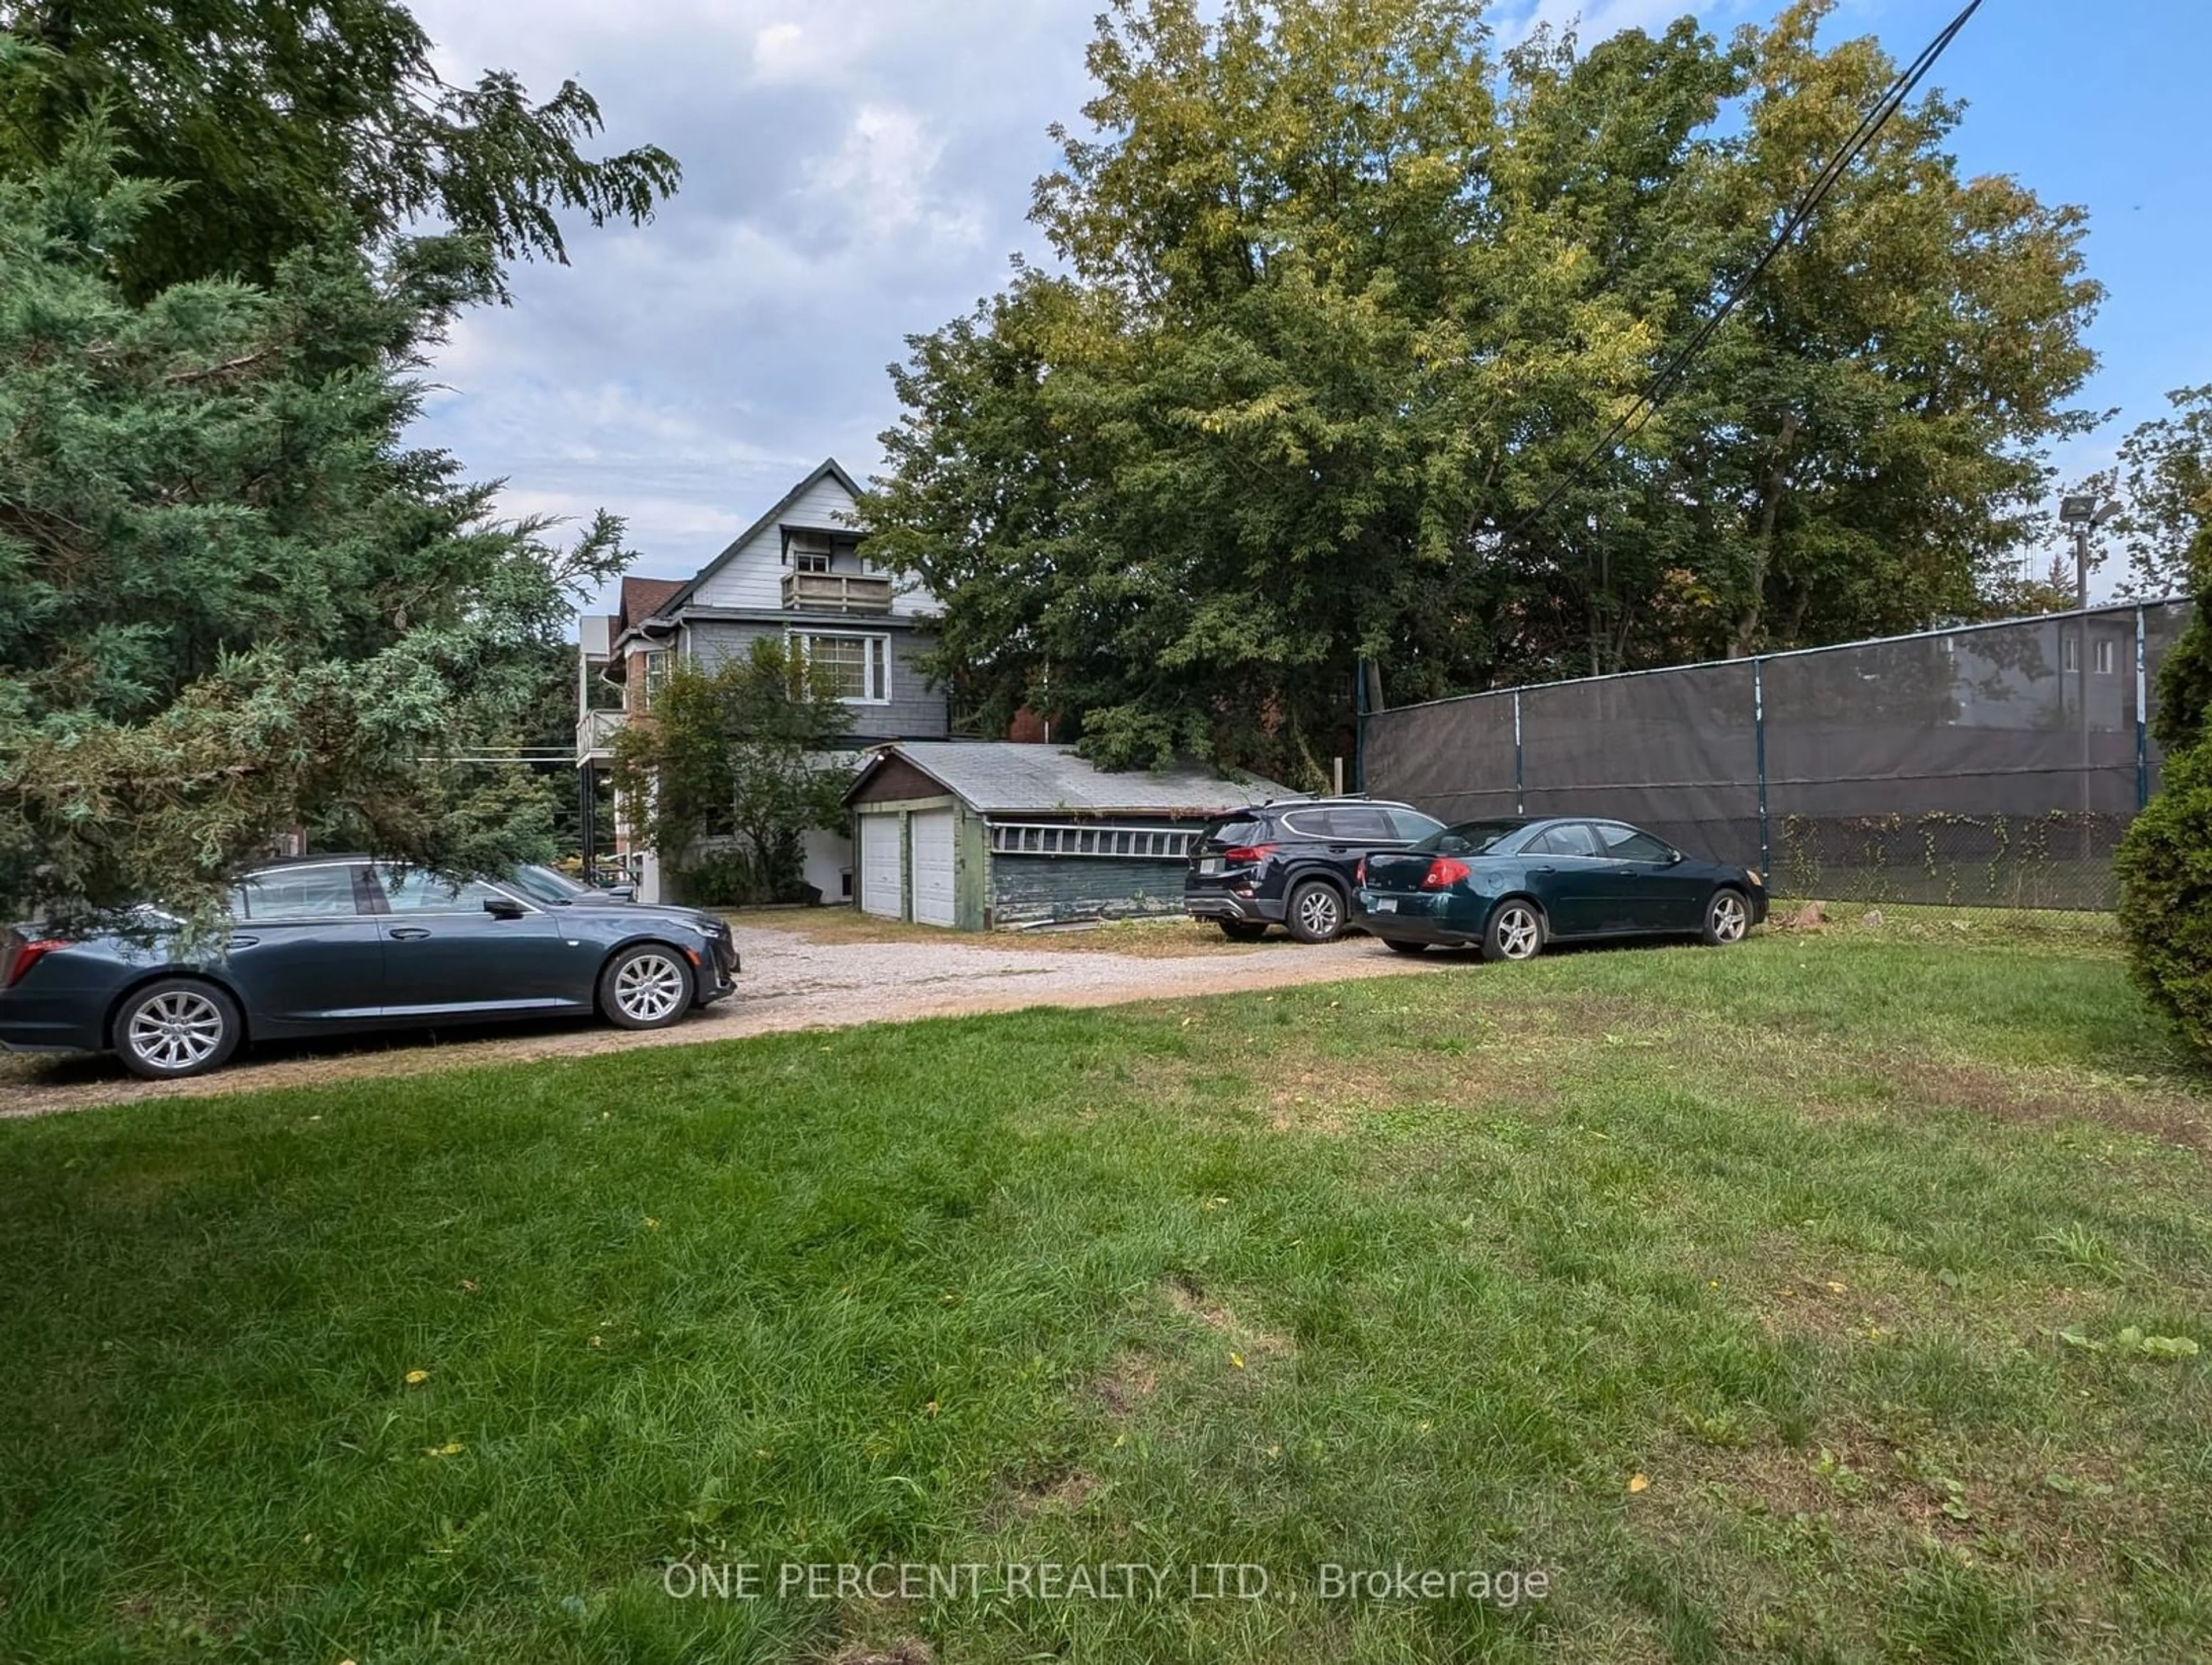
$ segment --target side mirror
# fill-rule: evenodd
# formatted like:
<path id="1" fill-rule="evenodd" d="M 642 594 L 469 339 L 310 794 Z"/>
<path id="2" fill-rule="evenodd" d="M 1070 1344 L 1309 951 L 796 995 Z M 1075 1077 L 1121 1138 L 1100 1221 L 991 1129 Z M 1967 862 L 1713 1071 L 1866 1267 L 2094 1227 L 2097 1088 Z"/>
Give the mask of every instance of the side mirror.
<path id="1" fill-rule="evenodd" d="M 1667 865 L 1671 866 L 1680 864 L 1687 859 L 1683 852 L 1677 850 L 1671 850 L 1668 856 Z"/>
<path id="2" fill-rule="evenodd" d="M 526 910 L 520 902 L 505 896 L 487 897 L 483 903 L 484 911 L 495 917 L 504 920 L 520 919 L 525 915 Z"/>

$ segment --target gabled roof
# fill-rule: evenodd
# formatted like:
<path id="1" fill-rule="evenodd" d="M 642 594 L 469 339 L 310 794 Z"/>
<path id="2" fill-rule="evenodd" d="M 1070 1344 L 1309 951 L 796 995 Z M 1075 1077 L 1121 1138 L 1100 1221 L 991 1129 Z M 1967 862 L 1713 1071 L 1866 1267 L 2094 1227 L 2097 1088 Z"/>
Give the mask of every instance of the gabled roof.
<path id="1" fill-rule="evenodd" d="M 615 631 L 617 635 L 633 627 L 655 617 L 672 597 L 684 587 L 684 580 L 629 576 L 623 578 Z"/>
<path id="2" fill-rule="evenodd" d="M 659 605 L 655 616 L 672 618 L 698 589 L 700 586 L 727 563 L 747 544 L 781 519 L 792 505 L 825 477 L 834 478 L 849 495 L 858 497 L 862 489 L 833 457 L 820 465 L 794 486 L 769 510 L 728 544 L 721 552 Z"/>
<path id="3" fill-rule="evenodd" d="M 1305 796 L 1277 783 L 1252 776 L 1238 781 L 1196 768 L 1114 772 L 1101 770 L 1066 747 L 1004 742 L 898 742 L 874 750 L 848 794 L 848 799 L 886 760 L 896 757 L 924 773 L 980 814 L 1079 813 L 1211 816 L 1261 802 Z"/>

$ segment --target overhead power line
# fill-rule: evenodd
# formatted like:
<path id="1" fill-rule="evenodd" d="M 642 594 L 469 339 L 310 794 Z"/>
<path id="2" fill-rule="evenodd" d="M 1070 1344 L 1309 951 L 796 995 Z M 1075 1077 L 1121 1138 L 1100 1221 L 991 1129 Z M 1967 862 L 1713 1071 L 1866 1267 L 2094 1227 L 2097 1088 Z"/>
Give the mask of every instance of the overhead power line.
<path id="1" fill-rule="evenodd" d="M 1724 325 L 1846 172 L 1907 100 L 1984 2 L 1970 0 L 1950 22 L 1899 74 L 1837 154 L 1819 173 L 1759 259 L 1686 345 L 1659 371 L 1629 409 L 1534 509 L 1516 524 L 1507 536 L 1517 536 L 1549 510 L 1598 459 L 1620 441 L 1633 434 L 1680 385 L 1692 362 Z"/>

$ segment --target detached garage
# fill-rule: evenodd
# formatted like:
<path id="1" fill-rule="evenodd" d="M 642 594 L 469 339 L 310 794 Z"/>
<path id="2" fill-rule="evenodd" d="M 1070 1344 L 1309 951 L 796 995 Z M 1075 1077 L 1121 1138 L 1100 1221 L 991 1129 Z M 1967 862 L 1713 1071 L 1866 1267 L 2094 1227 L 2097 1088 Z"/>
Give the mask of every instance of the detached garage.
<path id="1" fill-rule="evenodd" d="M 1062 747 L 990 742 L 905 742 L 871 752 L 848 796 L 860 858 L 859 906 L 870 915 L 969 930 L 1018 927 L 1053 922 L 1179 913 L 1188 848 L 1205 822 L 1248 805 L 1302 795 L 1253 777 L 1239 782 L 1200 770 L 1104 773 Z"/>

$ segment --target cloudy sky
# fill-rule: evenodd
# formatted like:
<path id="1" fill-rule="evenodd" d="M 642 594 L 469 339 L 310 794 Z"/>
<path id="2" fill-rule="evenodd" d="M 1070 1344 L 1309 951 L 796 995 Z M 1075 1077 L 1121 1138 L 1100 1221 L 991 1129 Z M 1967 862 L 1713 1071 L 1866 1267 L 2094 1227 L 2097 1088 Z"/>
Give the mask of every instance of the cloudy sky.
<path id="1" fill-rule="evenodd" d="M 476 476 L 506 478 L 507 511 L 580 515 L 603 506 L 628 517 L 639 574 L 687 576 L 826 454 L 865 475 L 881 460 L 876 437 L 897 414 L 884 371 L 908 334 L 932 330 L 1002 282 L 1011 254 L 1041 251 L 1024 218 L 1030 182 L 1054 160 L 1047 125 L 1076 119 L 1096 0 L 844 0 L 838 7 L 763 0 L 416 0 L 450 79 L 506 66 L 544 93 L 571 75 L 598 95 L 610 118 L 609 146 L 658 142 L 683 162 L 684 189 L 647 228 L 577 232 L 569 267 L 521 270 L 514 307 L 468 317 L 441 357 L 422 438 L 455 451 Z M 1956 149 L 1968 173 L 2014 173 L 2045 198 L 2090 208 L 2092 268 L 2112 291 L 2093 337 L 2106 362 L 2087 400 L 2123 417 L 2063 461 L 2096 466 L 2124 427 L 2157 412 L 2166 389 L 2212 380 L 2212 324 L 2201 299 L 2212 264 L 2212 172 L 2203 166 L 2201 66 L 2212 59 L 2212 7 L 2194 0 L 2132 0 L 2091 9 L 2075 0 L 1993 0 L 1947 54 L 1936 79 L 1971 105 Z M 1585 38 L 1679 15 L 1681 0 L 1500 0 L 1492 15 L 1504 36 L 1581 15 Z M 1956 0 L 1844 0 L 1832 31 L 1878 33 L 1899 58 L 1909 58 L 1949 19 Z M 1696 9 L 1716 29 L 1772 14 L 1772 0 L 1715 0 Z"/>

